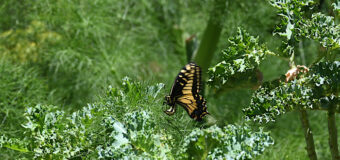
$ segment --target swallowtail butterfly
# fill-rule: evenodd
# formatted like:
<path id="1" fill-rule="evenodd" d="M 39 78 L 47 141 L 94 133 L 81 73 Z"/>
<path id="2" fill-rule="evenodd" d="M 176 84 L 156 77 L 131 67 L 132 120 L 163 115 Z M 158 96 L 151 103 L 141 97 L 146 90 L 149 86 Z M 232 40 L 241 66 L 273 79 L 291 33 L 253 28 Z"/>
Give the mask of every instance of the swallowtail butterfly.
<path id="1" fill-rule="evenodd" d="M 204 98 L 199 94 L 201 90 L 201 68 L 197 64 L 193 63 L 189 63 L 182 68 L 180 72 L 175 79 L 175 81 L 172 87 L 169 95 L 165 97 L 165 104 L 166 104 L 172 107 L 164 112 L 169 115 L 173 115 L 176 110 L 176 104 L 181 105 L 186 110 L 190 117 L 197 121 L 201 121 L 204 116 L 209 113 L 207 111 L 206 102 Z"/>

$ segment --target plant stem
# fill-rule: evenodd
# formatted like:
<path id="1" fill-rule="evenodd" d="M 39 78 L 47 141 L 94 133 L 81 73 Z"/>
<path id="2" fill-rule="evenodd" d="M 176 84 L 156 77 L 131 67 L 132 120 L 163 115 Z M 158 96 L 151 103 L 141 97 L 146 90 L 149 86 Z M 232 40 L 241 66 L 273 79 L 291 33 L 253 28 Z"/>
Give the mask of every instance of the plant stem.
<path id="1" fill-rule="evenodd" d="M 205 30 L 201 41 L 197 52 L 193 57 L 192 60 L 198 64 L 202 69 L 202 76 L 204 80 L 208 68 L 209 67 L 215 51 L 217 47 L 218 41 L 221 34 L 222 29 L 223 25 L 223 20 L 224 14 L 226 7 L 226 0 L 218 0 L 214 1 L 214 6 L 209 18 L 208 23 Z"/>
<path id="2" fill-rule="evenodd" d="M 306 110 L 302 110 L 301 108 L 300 112 L 300 116 L 304 133 L 305 139 L 306 142 L 308 155 L 311 160 L 317 160 L 317 154 L 316 156 L 314 141 L 313 136 L 309 123 L 308 116 Z"/>
<path id="3" fill-rule="evenodd" d="M 318 108 L 314 108 L 310 110 L 326 111 L 329 111 L 328 108 L 324 107 L 326 108 L 320 108 L 322 107 Z M 338 108 L 333 111 L 336 113 L 340 113 L 340 108 Z"/>
<path id="4" fill-rule="evenodd" d="M 336 104 L 334 103 L 332 103 L 329 109 L 328 116 L 328 122 L 329 140 L 329 144 L 333 160 L 338 160 L 340 159 L 339 155 L 337 139 L 337 132 L 335 118 L 335 112 Z"/>

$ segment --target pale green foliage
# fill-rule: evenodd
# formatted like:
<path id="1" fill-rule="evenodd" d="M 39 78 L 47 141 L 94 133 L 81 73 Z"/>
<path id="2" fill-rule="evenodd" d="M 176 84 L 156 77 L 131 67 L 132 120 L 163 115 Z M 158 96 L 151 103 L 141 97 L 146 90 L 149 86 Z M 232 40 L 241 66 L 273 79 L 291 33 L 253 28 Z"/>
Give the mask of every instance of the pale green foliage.
<path id="1" fill-rule="evenodd" d="M 276 28 L 276 33 L 287 38 L 287 40 L 290 40 L 297 30 L 303 21 L 304 7 L 307 7 L 314 3 L 313 0 L 283 0 L 285 1 L 279 0 L 271 0 L 270 2 L 272 6 L 278 9 L 278 15 L 282 17 L 282 18 L 281 24 Z"/>
<path id="2" fill-rule="evenodd" d="M 194 129 L 185 139 L 181 152 L 185 158 L 196 159 L 253 159 L 257 155 L 261 154 L 264 150 L 264 148 L 274 144 L 274 142 L 267 132 L 263 132 L 261 128 L 259 132 L 252 132 L 250 128 L 246 126 L 241 126 L 229 125 L 222 128 L 216 126 L 212 126 L 208 128 L 204 129 Z"/>
<path id="3" fill-rule="evenodd" d="M 25 119 L 21 116 L 24 112 L 25 106 L 30 105 L 36 104 L 43 100 L 45 100 L 48 95 L 47 86 L 45 85 L 46 81 L 38 76 L 38 71 L 33 68 L 28 69 L 21 65 L 11 63 L 6 59 L 0 57 L 0 133 L 7 133 L 12 135 L 16 132 L 22 129 L 19 122 Z M 21 137 L 23 135 L 17 135 Z"/>
<path id="4" fill-rule="evenodd" d="M 231 125 L 222 129 L 216 126 L 201 130 L 199 129 L 189 130 L 187 135 L 180 135 L 176 132 L 168 132 L 170 123 L 165 126 L 159 125 L 159 121 L 166 116 L 163 112 L 157 114 L 156 110 L 145 107 L 153 103 L 163 87 L 163 83 L 147 87 L 138 82 L 132 82 L 125 77 L 122 90 L 109 88 L 108 96 L 103 98 L 101 102 L 90 104 L 78 111 L 71 114 L 67 114 L 56 107 L 44 105 L 39 105 L 27 108 L 25 114 L 26 122 L 22 125 L 25 129 L 25 138 L 10 138 L 4 134 L 0 138 L 0 147 L 4 147 L 24 153 L 28 157 L 47 159 L 69 159 L 78 157 L 86 159 L 158 159 L 184 159 L 188 157 L 192 157 L 192 149 L 200 145 L 200 141 L 205 137 L 212 137 L 211 141 L 207 139 L 205 143 L 215 147 L 209 148 L 202 148 L 203 153 L 208 153 L 201 156 L 213 159 L 218 157 L 223 158 L 233 157 L 237 159 L 248 158 L 261 154 L 266 147 L 274 142 L 269 135 L 261 130 L 258 132 L 253 132 L 247 127 L 237 127 Z M 175 136 L 179 136 L 180 141 L 175 141 Z M 195 136 L 199 141 L 194 140 Z M 125 107 L 124 111 L 121 107 Z M 223 150 L 224 154 L 220 154 Z"/>
<path id="5" fill-rule="evenodd" d="M 129 113 L 124 116 L 124 125 L 116 120 L 112 117 L 108 117 L 104 119 L 103 125 L 104 125 L 106 130 L 110 131 L 107 136 L 107 141 L 103 144 L 96 147 L 97 152 L 100 158 L 108 158 L 119 159 L 123 158 L 132 159 L 140 158 L 147 159 L 164 159 L 166 158 L 173 159 L 170 148 L 165 142 L 165 135 L 159 133 L 159 129 L 155 128 L 155 122 L 150 119 L 150 112 L 142 111 L 137 112 Z"/>
<path id="6" fill-rule="evenodd" d="M 301 28 L 301 36 L 302 36 L 319 41 L 323 47 L 333 49 L 339 48 L 340 46 L 340 25 L 336 25 L 334 21 L 334 17 L 324 15 L 320 13 L 316 13 L 312 15 L 311 19 L 306 21 Z"/>
<path id="7" fill-rule="evenodd" d="M 253 95 L 250 106 L 244 109 L 244 111 L 248 119 L 252 117 L 255 121 L 264 122 L 274 121 L 276 116 L 292 110 L 307 109 L 328 109 L 331 103 L 339 103 L 340 97 L 336 96 L 340 89 L 340 64 L 339 60 L 334 62 L 321 62 L 312 67 L 307 75 L 302 75 L 297 79 L 287 83 L 282 79 L 264 83 Z"/>
<path id="8" fill-rule="evenodd" d="M 298 35 L 299 34 L 301 26 L 303 26 L 305 19 L 304 15 L 308 7 L 314 3 L 313 0 L 287 0 L 283 1 L 279 0 L 274 0 L 270 1 L 272 6 L 276 8 L 278 13 L 277 14 L 282 17 L 280 22 L 275 29 L 274 34 L 277 34 L 285 38 L 280 48 L 282 52 L 282 53 L 278 54 L 284 57 L 289 57 L 294 58 L 294 41 L 298 40 L 297 34 Z"/>
<path id="9" fill-rule="evenodd" d="M 23 141 L 19 139 L 11 138 L 6 137 L 8 136 L 2 135 L 0 137 L 0 148 L 5 147 L 9 148 L 13 150 L 25 153 L 28 152 L 28 149 L 26 148 L 29 144 L 25 141 Z"/>
<path id="10" fill-rule="evenodd" d="M 44 106 L 38 105 L 32 108 L 28 108 L 25 115 L 27 119 L 27 123 L 22 126 L 28 130 L 26 138 L 30 145 L 27 147 L 33 153 L 35 158 L 54 158 L 61 159 L 74 157 L 81 152 L 91 152 L 87 149 L 93 142 L 94 138 L 89 127 L 94 118 L 93 115 L 94 109 L 90 106 L 82 108 L 83 110 L 75 113 L 70 116 L 66 116 L 64 112 L 59 110 L 54 111 L 57 107 L 49 106 Z"/>
<path id="11" fill-rule="evenodd" d="M 236 36 L 229 39 L 229 43 L 228 48 L 222 51 L 222 55 L 223 61 L 217 64 L 213 67 L 209 69 L 208 73 L 210 78 L 208 84 L 216 88 L 218 88 L 227 83 L 230 78 L 238 79 L 242 79 L 245 74 L 249 74 L 249 72 L 253 72 L 261 63 L 264 59 L 266 55 L 272 53 L 263 45 L 259 45 L 259 39 L 249 35 L 246 31 L 239 28 Z"/>
<path id="12" fill-rule="evenodd" d="M 253 95 L 250 106 L 244 109 L 246 116 L 260 122 L 266 121 L 264 122 L 274 121 L 276 116 L 292 110 L 307 109 L 322 109 L 327 110 L 331 103 L 338 103 L 339 99 L 338 95 L 339 89 L 340 69 L 340 63 L 337 61 L 326 61 L 312 65 L 308 74 L 297 77 L 297 79 L 286 83 L 282 77 L 278 80 L 264 83 Z M 278 8 L 280 15 L 284 17 L 278 28 L 282 30 L 282 26 L 289 26 L 289 23 L 294 22 L 294 26 L 292 29 L 286 30 L 285 34 L 292 32 L 296 40 L 302 37 L 319 41 L 322 46 L 327 48 L 329 52 L 325 54 L 331 54 L 333 50 L 339 47 L 340 43 L 340 29 L 339 25 L 336 25 L 333 17 L 327 16 L 320 13 L 314 13 L 311 18 L 305 18 L 306 16 L 302 10 L 303 7 L 309 7 L 314 1 L 299 1 L 294 0 L 290 1 L 283 1 L 272 3 L 272 5 Z M 294 47 L 288 43 L 294 42 L 289 38 L 284 43 L 286 48 L 282 53 L 289 53 L 285 51 L 291 50 L 294 54 Z M 282 36 L 284 32 L 277 32 Z M 291 62 L 294 60 L 294 56 L 292 56 Z M 294 19 L 289 18 L 294 17 Z"/>
<path id="13" fill-rule="evenodd" d="M 340 100 L 339 94 L 340 64 L 337 60 L 338 53 L 336 49 L 339 48 L 339 25 L 336 24 L 335 17 L 327 16 L 321 13 L 312 13 L 315 2 L 312 0 L 272 0 L 271 5 L 276 8 L 281 20 L 274 31 L 274 35 L 278 35 L 282 40 L 281 48 L 275 54 L 264 49 L 262 53 L 258 55 L 261 62 L 267 54 L 277 56 L 283 60 L 289 61 L 290 67 L 296 67 L 295 63 L 299 62 L 294 58 L 298 57 L 304 65 L 311 64 L 308 71 L 307 67 L 302 67 L 307 73 L 297 75 L 293 81 L 285 82 L 286 77 L 283 76 L 279 77 L 279 74 L 285 73 L 286 70 L 275 70 L 278 79 L 268 82 L 263 83 L 254 93 L 251 99 L 250 105 L 243 110 L 247 120 L 251 119 L 260 122 L 267 122 L 274 121 L 277 116 L 290 111 L 299 110 L 327 110 L 335 104 L 339 104 Z M 249 61 L 248 57 L 242 55 L 255 45 L 251 43 L 245 43 L 247 39 L 242 37 L 235 45 L 231 44 L 226 50 L 230 52 L 225 52 L 220 63 L 209 70 L 210 75 L 209 84 L 218 89 L 233 86 L 239 86 L 244 85 L 244 79 L 249 80 L 258 74 L 250 76 L 252 72 L 256 72 L 258 67 L 262 63 L 255 63 L 258 61 Z M 315 44 L 316 49 L 317 43 L 321 44 L 318 50 L 307 49 L 305 44 Z M 277 128 L 278 134 L 282 138 L 281 128 Z M 244 64 L 251 64 L 249 65 L 240 65 L 236 62 L 249 62 Z M 272 69 L 265 68 L 261 66 L 262 71 L 267 71 Z M 325 157 L 325 151 L 317 156 Z M 337 107 L 335 112 L 339 113 L 340 109 Z M 274 63 L 267 61 L 269 64 L 274 66 Z M 267 46 L 260 45 L 263 49 Z M 269 156 L 274 154 L 268 153 Z M 230 97 L 225 97 L 226 100 Z M 285 140 L 280 140 L 284 143 Z M 280 146 L 275 147 L 280 148 Z"/>
<path id="14" fill-rule="evenodd" d="M 315 13 L 310 17 L 306 12 L 314 7 L 315 2 L 312 0 L 289 0 L 285 1 L 277 0 L 271 0 L 271 5 L 278 9 L 278 15 L 282 17 L 281 22 L 276 28 L 274 33 L 287 38 L 283 41 L 283 45 L 281 47 L 282 53 L 279 55 L 286 57 L 290 56 L 294 56 L 295 51 L 294 48 L 298 41 L 299 41 L 303 38 L 307 38 L 317 40 L 322 46 L 330 49 L 334 49 L 339 48 L 340 44 L 340 26 L 335 24 L 334 17 L 328 16 L 321 13 Z M 334 5 L 336 10 L 335 2 Z"/>

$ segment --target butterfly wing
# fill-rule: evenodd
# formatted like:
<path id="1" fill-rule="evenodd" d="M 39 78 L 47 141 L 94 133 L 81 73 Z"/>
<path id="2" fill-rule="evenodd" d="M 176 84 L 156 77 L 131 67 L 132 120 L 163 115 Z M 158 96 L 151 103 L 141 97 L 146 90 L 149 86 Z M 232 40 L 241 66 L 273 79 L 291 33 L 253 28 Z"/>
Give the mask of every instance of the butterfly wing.
<path id="1" fill-rule="evenodd" d="M 202 120 L 202 119 L 208 112 L 206 111 L 207 107 L 206 106 L 206 102 L 203 97 L 199 95 L 199 94 L 201 90 L 201 70 L 199 66 L 198 66 L 194 63 L 189 63 L 182 69 L 180 74 L 184 74 L 180 77 L 183 77 L 186 82 L 181 90 L 182 94 L 178 94 L 180 95 L 176 100 L 176 102 L 185 108 L 190 117 L 198 121 Z"/>
<path id="2" fill-rule="evenodd" d="M 176 109 L 175 102 L 176 104 L 176 99 L 181 96 L 183 96 L 183 95 L 182 91 L 184 87 L 188 82 L 188 73 L 190 72 L 191 66 L 192 65 L 188 64 L 186 66 L 182 68 L 180 72 L 176 77 L 170 92 L 170 95 L 166 97 L 167 104 L 171 106 L 172 107 L 164 112 L 169 115 L 173 115 L 175 113 Z"/>

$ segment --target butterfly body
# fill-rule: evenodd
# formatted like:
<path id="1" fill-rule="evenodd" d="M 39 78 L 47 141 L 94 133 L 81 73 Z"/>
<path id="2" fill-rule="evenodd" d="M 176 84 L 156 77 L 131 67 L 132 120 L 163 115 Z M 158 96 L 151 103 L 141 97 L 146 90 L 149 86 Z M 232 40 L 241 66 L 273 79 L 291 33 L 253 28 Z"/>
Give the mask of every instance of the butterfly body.
<path id="1" fill-rule="evenodd" d="M 164 112 L 167 114 L 172 116 L 176 110 L 176 104 L 180 105 L 186 110 L 190 117 L 200 122 L 204 116 L 208 114 L 205 99 L 199 94 L 201 90 L 201 70 L 199 66 L 194 63 L 189 63 L 182 68 L 179 74 L 178 74 L 172 87 L 169 95 L 165 97 L 165 103 L 172 107 Z"/>

